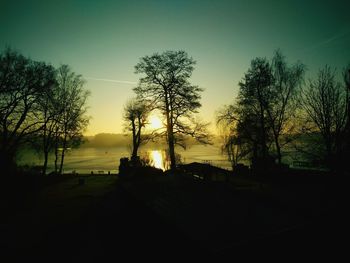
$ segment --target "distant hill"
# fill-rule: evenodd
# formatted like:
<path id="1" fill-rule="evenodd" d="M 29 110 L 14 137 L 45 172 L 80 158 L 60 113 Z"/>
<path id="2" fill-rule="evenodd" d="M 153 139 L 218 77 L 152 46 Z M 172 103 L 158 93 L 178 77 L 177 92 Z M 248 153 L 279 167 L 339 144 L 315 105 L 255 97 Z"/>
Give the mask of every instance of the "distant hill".
<path id="1" fill-rule="evenodd" d="M 130 136 L 126 136 L 122 134 L 102 133 L 98 134 L 94 135 L 96 136 L 86 136 L 84 137 L 85 143 L 81 146 L 84 147 L 109 147 L 128 146 L 130 143 Z"/>
<path id="2" fill-rule="evenodd" d="M 131 145 L 131 136 L 129 135 L 120 134 L 106 133 L 100 133 L 93 136 L 84 136 L 85 142 L 82 146 L 83 147 L 125 147 Z M 154 142 L 150 142 L 146 145 L 152 146 L 159 145 L 157 146 L 166 144 L 165 140 L 163 139 L 158 140 L 160 141 Z M 191 137 L 189 137 L 187 141 L 187 145 L 192 145 L 199 144 L 198 142 Z M 213 140 L 214 144 L 218 142 L 216 137 L 215 136 Z"/>

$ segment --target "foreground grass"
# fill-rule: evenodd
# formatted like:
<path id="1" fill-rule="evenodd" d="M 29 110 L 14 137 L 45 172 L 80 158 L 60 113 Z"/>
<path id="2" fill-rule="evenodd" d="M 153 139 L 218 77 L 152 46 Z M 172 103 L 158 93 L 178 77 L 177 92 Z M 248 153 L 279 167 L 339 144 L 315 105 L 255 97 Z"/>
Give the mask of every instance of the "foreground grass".
<path id="1" fill-rule="evenodd" d="M 114 190 L 117 179 L 117 176 L 85 176 L 87 177 L 70 178 L 62 182 L 44 188 L 40 193 L 34 206 L 34 209 L 44 217 L 44 219 L 51 223 L 63 223 L 81 220 L 81 218 L 87 210 L 97 204 L 103 196 Z M 78 182 L 83 178 L 83 183 Z"/>
<path id="2" fill-rule="evenodd" d="M 88 176 L 84 177 L 84 185 L 79 182 L 80 177 L 74 176 L 63 176 L 60 178 L 35 178 L 36 182 L 31 185 L 25 180 L 19 181 L 8 190 L 11 194 L 7 193 L 6 197 L 2 197 L 1 208 L 5 215 L 1 218 L 0 227 L 2 232 L 1 243 L 4 243 L 10 247 L 24 248 L 34 246 L 43 240 L 50 230 L 58 226 L 63 227 L 81 223 L 85 221 L 89 211 L 95 207 L 105 195 L 114 190 L 117 179 L 117 176 Z M 28 184 L 23 186 L 24 182 Z"/>
<path id="3" fill-rule="evenodd" d="M 159 245 L 170 241 L 177 231 L 177 241 L 189 240 L 191 249 L 198 248 L 199 252 L 230 253 L 232 246 L 239 249 L 260 245 L 268 249 L 277 245 L 283 248 L 285 242 L 294 249 L 301 243 L 306 247 L 315 240 L 319 246 L 324 242 L 323 236 L 328 235 L 334 238 L 333 229 L 343 225 L 338 223 L 342 220 L 342 205 L 337 202 L 344 192 L 338 183 L 331 178 L 323 178 L 311 177 L 307 180 L 262 180 L 252 177 L 233 177 L 227 182 L 219 182 L 205 181 L 183 176 L 145 176 L 141 174 L 131 180 L 114 176 L 85 176 L 83 184 L 78 176 L 65 176 L 39 179 L 37 183 L 27 184 L 22 188 L 20 181 L 12 190 L 14 196 L 19 196 L 23 203 L 11 201 L 7 214 L 1 220 L 1 243 L 13 248 L 28 248 L 42 245 L 47 239 L 51 242 L 59 237 L 55 245 L 68 242 L 70 248 L 80 244 L 88 243 L 88 249 L 84 244 L 83 249 L 99 254 L 107 247 L 111 252 L 118 242 L 128 241 L 131 246 L 136 242 L 142 240 L 135 249 L 146 247 L 151 248 L 154 241 Z M 19 195 L 19 190 L 28 190 L 28 195 Z M 157 236 L 156 231 L 163 233 Z M 102 245 L 97 249 L 99 241 Z"/>

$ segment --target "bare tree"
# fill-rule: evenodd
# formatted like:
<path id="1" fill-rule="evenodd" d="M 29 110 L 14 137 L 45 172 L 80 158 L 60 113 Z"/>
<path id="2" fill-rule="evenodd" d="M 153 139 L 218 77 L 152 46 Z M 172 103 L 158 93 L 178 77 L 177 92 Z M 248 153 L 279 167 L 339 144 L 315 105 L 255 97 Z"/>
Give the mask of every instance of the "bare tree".
<path id="1" fill-rule="evenodd" d="M 341 151 L 345 125 L 346 125 L 347 111 L 346 105 L 347 105 L 345 90 L 341 86 L 335 79 L 335 71 L 331 71 L 330 67 L 326 66 L 325 68 L 320 70 L 316 80 L 311 80 L 306 90 L 304 91 L 302 104 L 308 119 L 311 126 L 310 128 L 311 132 L 320 134 L 322 138 L 325 151 L 324 155 L 326 163 L 331 169 L 335 169 L 335 161 Z"/>
<path id="2" fill-rule="evenodd" d="M 145 101 L 140 101 L 136 99 L 130 99 L 126 104 L 124 108 L 124 112 L 123 116 L 125 124 L 125 129 L 132 134 L 132 146 L 131 161 L 135 163 L 137 159 L 138 155 L 138 150 L 141 145 L 146 142 L 150 139 L 150 135 L 145 135 L 142 133 L 147 123 L 148 117 L 151 111 L 151 107 L 144 102 Z"/>
<path id="3" fill-rule="evenodd" d="M 190 85 L 189 79 L 194 69 L 195 61 L 189 57 L 187 53 L 183 51 L 168 51 L 161 54 L 156 53 L 151 56 L 144 56 L 141 60 L 135 67 L 135 72 L 139 74 L 145 74 L 140 78 L 139 85 L 134 90 L 140 99 L 150 99 L 155 108 L 160 110 L 164 116 L 166 121 L 166 136 L 168 144 L 171 165 L 171 169 L 176 169 L 175 143 L 183 146 L 183 135 L 189 135 L 197 139 L 202 142 L 207 142 L 208 136 L 206 129 L 207 124 L 202 123 L 197 121 L 193 116 L 201 106 L 200 101 L 200 93 L 202 89 L 196 86 Z"/>
<path id="4" fill-rule="evenodd" d="M 340 161 L 343 167 L 343 172 L 347 173 L 348 174 L 350 173 L 350 169 L 348 164 L 347 161 L 350 155 L 350 65 L 349 63 L 343 72 L 344 81 L 346 93 L 346 121 L 344 135 L 344 141 L 342 155 Z"/>
<path id="5" fill-rule="evenodd" d="M 227 155 L 228 160 L 231 164 L 233 171 L 238 163 L 250 153 L 248 149 L 247 145 L 242 137 L 243 136 L 239 136 L 238 127 L 240 123 L 237 113 L 235 105 L 227 105 L 217 112 L 216 117 L 216 122 L 219 129 L 222 141 L 222 152 Z"/>
<path id="6" fill-rule="evenodd" d="M 281 148 L 284 144 L 290 141 L 285 139 L 283 144 L 281 140 L 282 135 L 287 136 L 295 129 L 295 123 L 293 120 L 295 117 L 297 106 L 296 100 L 299 96 L 305 70 L 305 66 L 299 62 L 292 66 L 288 66 L 280 50 L 277 50 L 272 60 L 272 70 L 273 82 L 271 83 L 269 100 L 265 102 L 265 107 L 267 114 L 269 125 L 271 127 L 277 154 L 277 160 L 280 165 L 282 162 L 282 157 Z"/>
<path id="7" fill-rule="evenodd" d="M 343 73 L 344 80 L 346 93 L 346 115 L 347 113 L 346 122 L 346 130 L 348 141 L 348 146 L 346 147 L 350 148 L 350 144 L 349 140 L 350 136 L 350 63 L 346 68 Z"/>
<path id="8" fill-rule="evenodd" d="M 58 124 L 55 129 L 55 153 L 56 157 L 55 164 L 55 168 L 57 173 L 58 150 L 61 149 L 60 160 L 60 164 L 58 173 L 62 174 L 65 155 L 68 148 L 72 148 L 79 146 L 83 139 L 83 133 L 89 122 L 89 117 L 86 115 L 87 111 L 86 101 L 90 93 L 83 88 L 84 82 L 81 75 L 78 75 L 72 71 L 68 65 L 61 65 L 57 72 L 57 84 L 58 82 L 57 98 L 60 98 L 55 103 L 56 109 L 60 114 L 56 120 L 57 124 Z"/>
<path id="9" fill-rule="evenodd" d="M 44 122 L 43 129 L 37 134 L 39 145 L 33 146 L 38 149 L 41 154 L 42 152 L 44 159 L 42 170 L 42 174 L 45 175 L 47 170 L 49 154 L 55 147 L 55 132 L 57 128 L 58 130 L 59 120 L 63 109 L 60 105 L 59 89 L 59 85 L 55 84 L 52 89 L 48 90 L 41 95 L 38 110 L 41 115 Z"/>
<path id="10" fill-rule="evenodd" d="M 0 167 L 8 167 L 15 162 L 14 158 L 19 147 L 23 143 L 32 135 L 36 133 L 43 128 L 44 122 L 39 110 L 39 104 L 42 94 L 51 89 L 55 82 L 54 67 L 41 62 L 35 62 L 8 48 L 0 56 L 0 149 Z"/>

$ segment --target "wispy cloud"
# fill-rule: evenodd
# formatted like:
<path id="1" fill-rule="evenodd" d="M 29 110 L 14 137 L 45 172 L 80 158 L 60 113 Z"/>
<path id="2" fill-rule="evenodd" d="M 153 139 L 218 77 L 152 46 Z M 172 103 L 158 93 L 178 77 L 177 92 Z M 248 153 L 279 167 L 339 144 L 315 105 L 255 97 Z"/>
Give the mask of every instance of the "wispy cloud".
<path id="1" fill-rule="evenodd" d="M 110 82 L 117 83 L 126 84 L 133 85 L 137 84 L 137 82 L 129 81 L 122 80 L 108 79 L 100 78 L 86 77 L 86 79 L 90 80 L 99 81 Z"/>
<path id="2" fill-rule="evenodd" d="M 300 51 L 306 52 L 304 51 L 310 51 L 324 46 L 335 41 L 344 37 L 350 34 L 350 30 L 347 30 L 347 31 L 339 33 L 328 38 L 313 45 L 305 48 Z"/>
<path id="3" fill-rule="evenodd" d="M 335 35 L 317 44 L 317 46 L 322 46 L 330 43 L 347 35 L 350 34 L 350 31 L 345 31 L 347 32 L 343 32 Z"/>

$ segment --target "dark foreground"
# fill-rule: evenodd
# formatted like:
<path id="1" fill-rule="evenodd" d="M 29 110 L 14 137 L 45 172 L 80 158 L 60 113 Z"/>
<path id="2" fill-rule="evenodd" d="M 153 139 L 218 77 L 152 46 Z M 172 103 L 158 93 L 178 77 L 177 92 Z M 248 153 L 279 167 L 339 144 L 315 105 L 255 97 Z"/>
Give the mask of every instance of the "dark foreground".
<path id="1" fill-rule="evenodd" d="M 227 258 L 231 259 L 246 258 L 276 258 L 282 261 L 291 257 L 310 259 L 330 257 L 334 260 L 347 254 L 347 236 L 346 232 L 348 223 L 345 185 L 322 179 L 322 183 L 285 183 L 257 182 L 253 180 L 237 180 L 230 183 L 216 182 L 207 182 L 183 177 L 139 178 L 131 180 L 122 180 L 116 176 L 85 177 L 83 185 L 76 177 L 56 178 L 47 178 L 26 184 L 23 188 L 2 189 L 3 193 L 1 207 L 4 214 L 1 219 L 0 232 L 1 257 L 7 258 L 6 262 L 21 260 L 80 262 L 110 262 L 110 260 L 157 259 L 168 261 L 174 259 L 208 259 Z"/>

